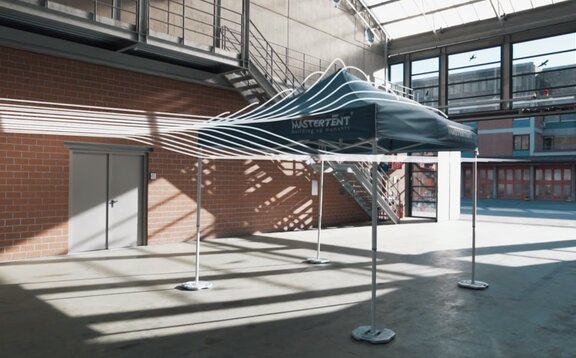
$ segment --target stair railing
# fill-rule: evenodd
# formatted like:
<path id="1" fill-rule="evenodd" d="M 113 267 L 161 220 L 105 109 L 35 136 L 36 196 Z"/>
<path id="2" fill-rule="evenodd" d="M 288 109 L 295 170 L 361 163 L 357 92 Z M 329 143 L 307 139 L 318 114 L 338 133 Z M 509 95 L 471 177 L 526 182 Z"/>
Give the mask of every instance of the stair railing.
<path id="1" fill-rule="evenodd" d="M 372 162 L 361 162 L 353 164 L 346 164 L 344 165 L 333 162 L 327 162 L 334 169 L 333 173 L 336 178 L 344 189 L 349 192 L 369 216 L 371 212 L 369 203 L 364 202 L 366 196 L 371 197 L 372 178 L 371 173 Z M 400 218 L 399 211 L 399 207 L 401 203 L 401 193 L 393 183 L 391 178 L 384 173 L 378 171 L 378 175 L 376 179 L 378 183 L 376 199 L 380 207 L 394 223 L 398 223 Z M 355 182 L 361 187 L 360 192 L 351 184 L 348 181 L 342 173 L 343 170 L 353 175 Z"/>
<path id="2" fill-rule="evenodd" d="M 379 170 L 378 169 L 376 180 L 378 181 L 377 190 L 377 200 L 379 205 L 388 215 L 394 222 L 397 222 L 399 218 L 398 212 L 399 206 L 401 203 L 400 198 L 400 193 L 394 185 L 393 186 L 392 180 L 387 174 Z M 372 162 L 357 162 L 351 166 L 357 177 L 367 185 L 372 183 Z"/>
<path id="3" fill-rule="evenodd" d="M 262 73 L 276 91 L 280 92 L 288 88 L 296 89 L 301 87 L 301 83 L 290 69 L 288 65 L 280 55 L 273 47 L 271 43 L 266 40 L 264 36 L 251 20 L 250 25 L 249 67 L 251 64 L 261 73 Z M 222 36 L 223 38 L 222 43 L 234 50 L 240 52 L 241 48 L 241 33 L 232 29 L 223 26 Z"/>

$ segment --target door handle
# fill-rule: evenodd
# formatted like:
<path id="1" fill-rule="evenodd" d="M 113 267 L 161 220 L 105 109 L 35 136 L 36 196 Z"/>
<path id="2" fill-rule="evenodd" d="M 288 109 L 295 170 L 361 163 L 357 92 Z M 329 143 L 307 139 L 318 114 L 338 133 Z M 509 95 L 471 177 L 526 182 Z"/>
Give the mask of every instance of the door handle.
<path id="1" fill-rule="evenodd" d="M 110 200 L 110 205 L 113 209 L 115 203 L 119 202 L 116 200 Z"/>

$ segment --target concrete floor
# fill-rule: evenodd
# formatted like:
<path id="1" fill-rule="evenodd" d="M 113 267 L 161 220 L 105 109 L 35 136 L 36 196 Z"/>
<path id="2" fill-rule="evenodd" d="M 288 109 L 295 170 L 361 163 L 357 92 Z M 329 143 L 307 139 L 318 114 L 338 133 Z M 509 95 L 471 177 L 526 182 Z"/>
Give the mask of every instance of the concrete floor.
<path id="1" fill-rule="evenodd" d="M 488 221 L 518 223 L 523 223 L 530 222 L 534 224 L 549 226 L 571 226 L 576 228 L 576 203 L 572 202 L 546 201 L 503 200 L 491 199 L 479 199 L 477 206 L 477 213 L 481 221 Z M 461 208 L 462 218 L 470 218 L 472 211 L 472 201 L 469 199 L 461 199 Z"/>
<path id="2" fill-rule="evenodd" d="M 370 226 L 323 230 L 323 255 L 334 262 L 323 266 L 312 266 L 302 263 L 303 258 L 315 255 L 315 231 L 255 235 L 250 237 L 208 240 L 203 243 L 202 278 L 215 284 L 212 290 L 198 292 L 180 291 L 173 288 L 194 276 L 193 244 L 180 244 L 90 253 L 0 264 L 0 357 L 11 357 L 319 357 L 576 357 L 576 229 L 572 227 L 486 222 L 478 222 L 477 278 L 491 284 L 486 291 L 471 291 L 457 288 L 457 280 L 470 278 L 471 244 L 470 221 L 388 226 L 379 227 L 377 322 L 395 330 L 397 338 L 388 345 L 373 345 L 352 341 L 349 333 L 359 325 L 370 324 Z"/>

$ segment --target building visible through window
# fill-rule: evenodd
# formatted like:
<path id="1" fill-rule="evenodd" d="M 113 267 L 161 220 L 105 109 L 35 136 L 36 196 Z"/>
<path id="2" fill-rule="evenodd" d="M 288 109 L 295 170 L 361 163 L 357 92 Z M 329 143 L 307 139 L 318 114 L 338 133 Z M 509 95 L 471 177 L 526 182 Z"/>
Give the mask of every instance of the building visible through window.
<path id="1" fill-rule="evenodd" d="M 554 144 L 553 137 L 544 137 L 543 140 L 543 150 L 553 150 L 554 146 Z"/>

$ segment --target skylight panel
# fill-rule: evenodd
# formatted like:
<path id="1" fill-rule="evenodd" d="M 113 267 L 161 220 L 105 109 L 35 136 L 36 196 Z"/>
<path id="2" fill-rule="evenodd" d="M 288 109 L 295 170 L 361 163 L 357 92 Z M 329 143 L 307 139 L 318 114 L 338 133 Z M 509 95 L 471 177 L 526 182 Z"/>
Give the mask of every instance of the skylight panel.
<path id="1" fill-rule="evenodd" d="M 513 0 L 512 3 L 513 7 L 515 12 L 518 12 L 530 9 L 532 9 L 532 1 L 530 0 Z"/>
<path id="2" fill-rule="evenodd" d="M 421 0 L 404 0 L 400 2 L 405 12 L 413 15 L 420 14 L 421 14 L 421 11 L 418 5 L 420 1 Z"/>
<path id="3" fill-rule="evenodd" d="M 478 15 L 478 20 L 483 20 L 495 17 L 496 15 L 493 10 L 492 6 L 489 1 L 481 1 L 483 2 L 474 3 L 473 6 L 476 11 L 477 17 Z"/>
<path id="4" fill-rule="evenodd" d="M 460 25 L 463 23 L 460 15 L 456 8 L 455 9 L 451 9 L 444 11 L 440 13 L 443 18 L 445 23 L 444 27 L 450 27 Z"/>
<path id="5" fill-rule="evenodd" d="M 445 9 L 468 3 L 475 0 L 435 0 L 429 1 L 415 0 L 426 13 L 435 12 L 439 10 Z"/>
<path id="6" fill-rule="evenodd" d="M 496 1 L 494 4 L 496 8 L 500 10 L 500 15 L 506 14 L 510 14 L 514 13 L 513 1 L 511 0 L 499 0 L 501 1 Z"/>
<path id="7" fill-rule="evenodd" d="M 437 12 L 430 16 L 429 19 L 431 20 L 434 30 L 437 30 L 441 28 L 445 28 L 448 26 L 442 14 L 442 13 Z"/>
<path id="8" fill-rule="evenodd" d="M 550 5 L 552 4 L 552 1 L 550 0 L 532 0 L 532 2 L 535 8 L 538 7 Z"/>
<path id="9" fill-rule="evenodd" d="M 408 36 L 421 33 L 430 32 L 433 30 L 423 16 L 419 16 L 419 17 L 402 21 L 400 21 L 387 25 L 386 28 L 392 38 L 396 38 Z"/>
<path id="10" fill-rule="evenodd" d="M 475 10 L 473 5 L 465 5 L 458 8 L 458 11 L 464 23 L 468 23 L 476 21 L 478 21 L 478 16 L 476 10 Z"/>
<path id="11" fill-rule="evenodd" d="M 364 2 L 367 6 L 371 6 L 376 5 L 381 3 L 385 3 L 388 1 L 382 0 L 364 0 Z"/>
<path id="12" fill-rule="evenodd" d="M 407 13 L 402 6 L 400 1 L 396 2 L 374 8 L 372 10 L 374 14 L 378 19 L 380 23 L 386 23 L 394 21 L 403 19 L 414 14 Z"/>
<path id="13" fill-rule="evenodd" d="M 460 25 L 488 19 L 492 19 L 505 14 L 509 15 L 518 12 L 535 9 L 543 6 L 547 6 L 562 2 L 567 0 L 363 0 L 364 4 L 371 7 L 371 11 L 377 19 L 381 23 L 392 38 L 397 38 Z"/>

